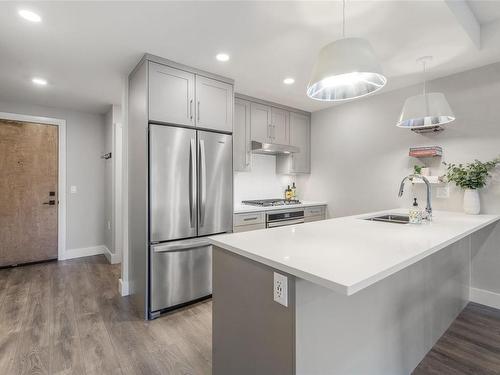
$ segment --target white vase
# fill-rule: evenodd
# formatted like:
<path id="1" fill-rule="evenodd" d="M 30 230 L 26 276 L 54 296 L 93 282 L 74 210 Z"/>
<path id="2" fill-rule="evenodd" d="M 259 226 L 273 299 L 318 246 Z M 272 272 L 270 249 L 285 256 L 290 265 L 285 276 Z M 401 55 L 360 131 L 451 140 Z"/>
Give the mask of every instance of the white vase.
<path id="1" fill-rule="evenodd" d="M 466 189 L 464 192 L 464 197 L 463 204 L 464 212 L 467 214 L 477 215 L 480 211 L 480 202 L 479 193 L 477 189 Z"/>

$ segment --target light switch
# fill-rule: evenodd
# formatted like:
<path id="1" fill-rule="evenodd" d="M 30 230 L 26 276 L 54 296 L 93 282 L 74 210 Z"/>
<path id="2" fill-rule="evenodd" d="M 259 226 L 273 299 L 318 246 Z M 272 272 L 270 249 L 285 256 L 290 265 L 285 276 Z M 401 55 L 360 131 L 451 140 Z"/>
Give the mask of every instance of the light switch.
<path id="1" fill-rule="evenodd" d="M 76 194 L 77 192 L 77 186 L 72 185 L 70 189 L 71 194 Z"/>

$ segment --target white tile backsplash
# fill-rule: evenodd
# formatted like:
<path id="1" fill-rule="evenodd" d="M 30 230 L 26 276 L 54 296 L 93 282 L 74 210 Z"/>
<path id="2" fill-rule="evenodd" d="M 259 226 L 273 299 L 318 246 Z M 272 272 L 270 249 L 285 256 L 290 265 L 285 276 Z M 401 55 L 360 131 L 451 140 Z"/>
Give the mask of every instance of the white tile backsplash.
<path id="1" fill-rule="evenodd" d="M 272 155 L 268 155 L 252 154 L 252 167 L 250 172 L 234 172 L 234 200 L 235 204 L 239 204 L 243 200 L 273 198 L 284 198 L 284 191 L 288 185 L 295 181 L 294 176 L 276 174 L 276 157 Z"/>

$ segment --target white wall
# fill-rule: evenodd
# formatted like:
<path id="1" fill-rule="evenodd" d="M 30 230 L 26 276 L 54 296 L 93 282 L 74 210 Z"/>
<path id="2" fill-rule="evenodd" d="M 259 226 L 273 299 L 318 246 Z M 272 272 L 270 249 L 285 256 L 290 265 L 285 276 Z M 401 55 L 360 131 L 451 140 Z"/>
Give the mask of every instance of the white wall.
<path id="1" fill-rule="evenodd" d="M 111 253 L 114 253 L 114 249 L 113 226 L 114 222 L 113 211 L 113 195 L 114 197 L 113 189 L 113 177 L 114 169 L 113 165 L 114 161 L 113 158 L 104 160 L 104 173 L 105 195 L 105 219 L 104 237 L 105 239 L 104 244 Z M 113 109 L 112 105 L 104 117 L 104 153 L 108 153 L 113 151 L 113 135 L 114 131 L 113 118 Z"/>
<path id="2" fill-rule="evenodd" d="M 413 195 L 409 185 L 404 200 L 397 197 L 398 188 L 402 177 L 408 174 L 416 160 L 408 157 L 408 148 L 412 146 L 429 145 L 439 145 L 443 147 L 443 160 L 451 162 L 468 162 L 476 158 L 485 161 L 500 155 L 500 63 L 435 80 L 428 84 L 429 90 L 444 92 L 458 119 L 439 134 L 419 135 L 405 129 L 399 129 L 395 125 L 405 99 L 421 91 L 421 85 L 386 93 L 348 103 L 317 112 L 312 114 L 312 176 L 303 180 L 305 199 L 327 201 L 330 216 L 341 216 L 408 205 Z M 500 302 L 500 274 L 497 269 L 500 264 L 500 225 L 472 239 L 476 243 L 472 269 L 472 283 L 474 287 L 497 293 Z M 482 213 L 500 213 L 500 174 L 498 170 L 489 186 L 481 191 Z M 450 199 L 433 198 L 433 208 L 461 211 L 463 192 L 452 187 Z M 413 190 L 423 205 L 424 185 L 419 185 Z M 439 174 L 440 160 L 432 160 L 433 174 Z"/>
<path id="3" fill-rule="evenodd" d="M 276 157 L 272 155 L 267 155 L 253 154 L 251 164 L 251 172 L 234 172 L 234 201 L 235 205 L 240 204 L 242 200 L 274 198 L 284 198 L 284 192 L 287 187 L 292 181 L 296 181 L 293 176 L 281 175 L 276 175 Z M 300 188 L 298 185 L 298 193 Z"/>
<path id="4" fill-rule="evenodd" d="M 439 145 L 443 147 L 443 160 L 451 162 L 466 162 L 475 159 L 488 160 L 500 155 L 500 128 L 498 99 L 500 95 L 500 63 L 454 75 L 430 82 L 428 86 L 430 90 L 444 92 L 457 118 L 443 133 L 428 135 L 420 135 L 395 126 L 405 99 L 421 90 L 419 85 L 359 100 L 313 113 L 312 118 L 312 174 L 305 182 L 304 193 L 307 200 L 328 200 L 330 216 L 340 216 L 407 205 L 411 194 L 403 201 L 397 197 L 399 183 L 417 161 L 408 157 L 408 147 L 424 145 Z M 497 173 L 494 183 L 481 192 L 483 213 L 500 213 L 500 179 Z M 433 199 L 434 208 L 462 211 L 462 191 L 453 188 L 449 199 Z M 438 160 L 434 160 L 432 173 L 438 174 L 441 168 Z M 416 186 L 416 193 L 423 197 L 423 186 Z"/>
<path id="5" fill-rule="evenodd" d="M 66 245 L 68 253 L 75 249 L 92 248 L 98 253 L 105 241 L 104 234 L 105 223 L 104 218 L 104 172 L 105 164 L 100 157 L 104 150 L 104 119 L 102 115 L 91 114 L 69 110 L 36 106 L 23 103 L 0 102 L 0 111 L 28 115 L 58 118 L 66 120 L 67 169 L 67 202 Z M 78 191 L 75 195 L 69 193 L 71 185 L 77 186 Z M 74 251 L 75 255 L 80 251 Z"/>
<path id="6" fill-rule="evenodd" d="M 112 105 L 104 117 L 104 141 L 105 153 L 112 153 L 112 157 L 104 161 L 105 167 L 105 174 L 104 178 L 105 184 L 105 234 L 106 256 L 110 263 L 119 263 L 121 259 L 122 237 L 121 224 L 122 226 L 122 210 L 121 212 L 122 198 L 122 145 L 121 110 L 120 106 Z"/>

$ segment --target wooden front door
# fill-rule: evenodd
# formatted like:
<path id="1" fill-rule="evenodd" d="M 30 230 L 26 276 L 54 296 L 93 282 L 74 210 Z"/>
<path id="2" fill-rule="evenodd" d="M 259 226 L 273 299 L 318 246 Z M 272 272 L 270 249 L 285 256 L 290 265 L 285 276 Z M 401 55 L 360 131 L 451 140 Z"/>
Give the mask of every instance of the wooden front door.
<path id="1" fill-rule="evenodd" d="M 58 217 L 58 126 L 5 120 L 0 119 L 0 267 L 53 259 L 57 259 L 58 253 L 58 234 L 57 229 Z"/>

